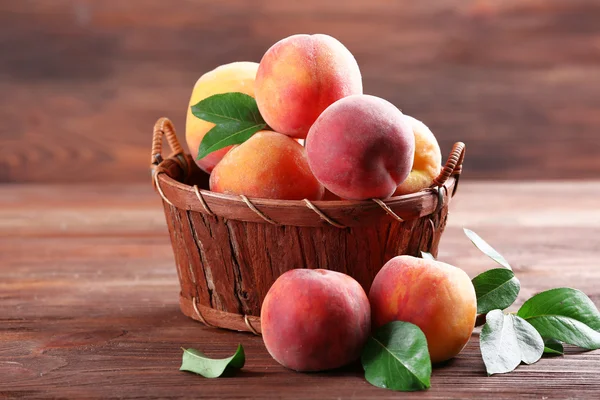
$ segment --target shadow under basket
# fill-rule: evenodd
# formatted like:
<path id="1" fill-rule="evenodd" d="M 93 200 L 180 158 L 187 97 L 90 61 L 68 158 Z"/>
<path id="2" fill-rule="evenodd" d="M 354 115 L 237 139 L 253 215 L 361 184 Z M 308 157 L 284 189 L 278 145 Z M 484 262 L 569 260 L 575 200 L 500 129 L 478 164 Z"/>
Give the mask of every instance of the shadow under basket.
<path id="1" fill-rule="evenodd" d="M 286 271 L 297 268 L 324 268 L 348 274 L 357 280 L 367 293 L 376 274 L 386 261 L 398 255 L 420 256 L 422 250 L 437 255 L 439 241 L 445 227 L 449 203 L 456 191 L 464 157 L 465 144 L 456 142 L 444 167 L 432 187 L 417 193 L 380 200 L 354 201 L 297 201 L 258 199 L 215 193 L 208 190 L 208 175 L 197 167 L 192 157 L 184 153 L 169 119 L 160 118 L 154 127 L 152 151 L 153 184 L 162 199 L 181 287 L 180 308 L 184 314 L 209 326 L 260 334 L 260 312 L 262 302 L 273 282 Z M 163 135 L 167 140 L 173 154 L 164 160 L 161 155 Z"/>

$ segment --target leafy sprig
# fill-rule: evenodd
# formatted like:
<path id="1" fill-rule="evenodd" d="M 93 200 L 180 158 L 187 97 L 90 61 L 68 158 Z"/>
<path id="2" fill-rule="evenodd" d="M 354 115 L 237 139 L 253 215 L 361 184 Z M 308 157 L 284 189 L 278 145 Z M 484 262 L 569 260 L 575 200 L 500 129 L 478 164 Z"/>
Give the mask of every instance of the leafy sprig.
<path id="1" fill-rule="evenodd" d="M 486 315 L 480 338 L 480 348 L 488 375 L 513 371 L 522 362 L 530 364 L 538 361 L 543 354 L 554 355 L 564 354 L 562 342 L 591 350 L 600 348 L 600 313 L 592 301 L 581 291 L 570 288 L 556 288 L 537 294 L 525 302 L 515 315 L 502 313 L 505 309 L 512 305 L 518 296 L 520 285 L 510 265 L 503 256 L 480 237 L 472 231 L 465 229 L 465 233 L 478 249 L 503 267 L 489 270 L 479 275 L 472 280 L 476 292 L 478 313 Z"/>
<path id="2" fill-rule="evenodd" d="M 238 92 L 217 94 L 202 100 L 191 107 L 192 114 L 198 118 L 216 124 L 203 138 L 198 149 L 197 159 L 201 159 L 213 152 L 231 145 L 243 143 L 258 131 L 266 129 L 267 125 L 260 113 L 256 102 L 254 98 L 246 94 Z"/>

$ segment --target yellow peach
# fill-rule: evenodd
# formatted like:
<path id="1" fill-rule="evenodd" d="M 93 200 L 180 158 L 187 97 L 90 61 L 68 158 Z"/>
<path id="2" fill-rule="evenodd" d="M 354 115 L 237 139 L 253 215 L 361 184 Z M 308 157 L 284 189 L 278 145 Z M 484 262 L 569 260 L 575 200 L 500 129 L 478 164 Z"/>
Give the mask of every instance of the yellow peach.
<path id="1" fill-rule="evenodd" d="M 415 193 L 432 185 L 433 181 L 441 171 L 441 165 L 442 159 L 439 145 L 434 135 L 428 127 L 422 122 L 412 117 L 405 115 L 406 120 L 409 122 L 415 137 L 415 150 L 414 159 L 411 171 L 406 179 L 399 185 L 394 193 L 394 196 Z"/>
<path id="2" fill-rule="evenodd" d="M 463 270 L 442 262 L 417 258 L 409 256 L 397 256 L 386 263 L 378 273 L 370 289 L 369 296 L 372 312 L 373 330 L 391 321 L 403 321 L 415 324 L 422 330 L 426 337 L 432 363 L 445 361 L 457 355 L 464 347 L 470 338 L 475 324 L 477 307 L 475 290 L 468 276 Z"/>
<path id="3" fill-rule="evenodd" d="M 229 151 L 216 166 L 210 176 L 210 189 L 218 193 L 245 195 L 249 197 L 288 200 L 319 200 L 323 197 L 324 188 L 313 175 L 309 167 L 305 149 L 295 140 L 285 135 L 271 131 L 259 131 L 245 142 Z"/>
<path id="4" fill-rule="evenodd" d="M 254 97 L 254 83 L 259 64 L 252 62 L 235 62 L 220 66 L 211 71 L 206 73 L 199 78 L 194 87 L 187 111 L 186 126 L 186 139 L 190 154 L 196 158 L 200 144 L 205 135 L 216 125 L 212 123 L 198 118 L 192 114 L 191 107 L 201 101 L 213 95 L 231 92 L 240 92 Z M 215 166 L 232 147 L 229 146 L 211 153 L 199 160 L 196 160 L 197 165 L 203 170 L 210 173 Z"/>

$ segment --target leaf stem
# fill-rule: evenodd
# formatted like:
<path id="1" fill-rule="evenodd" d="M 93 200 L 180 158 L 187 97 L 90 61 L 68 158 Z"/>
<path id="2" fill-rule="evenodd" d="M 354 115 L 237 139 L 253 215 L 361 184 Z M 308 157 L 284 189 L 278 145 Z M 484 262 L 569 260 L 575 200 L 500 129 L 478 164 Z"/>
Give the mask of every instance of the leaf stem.
<path id="1" fill-rule="evenodd" d="M 478 314 L 476 318 L 475 325 L 475 327 L 483 326 L 486 322 L 486 319 L 487 313 L 482 313 L 484 314 Z M 516 311 L 512 311 L 512 312 L 505 313 L 508 314 L 517 315 L 517 313 Z"/>

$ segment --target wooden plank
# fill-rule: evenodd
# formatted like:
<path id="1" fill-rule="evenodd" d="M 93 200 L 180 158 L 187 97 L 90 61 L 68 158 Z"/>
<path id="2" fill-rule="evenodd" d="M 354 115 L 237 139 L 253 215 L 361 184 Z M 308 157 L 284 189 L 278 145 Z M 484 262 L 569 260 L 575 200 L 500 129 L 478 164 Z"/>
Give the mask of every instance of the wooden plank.
<path id="1" fill-rule="evenodd" d="M 143 185 L 100 187 L 93 185 L 55 186 L 3 185 L 0 189 L 0 397 L 42 397 L 93 398 L 122 397 L 163 398 L 184 397 L 207 398 L 391 398 L 397 394 L 373 387 L 364 381 L 358 363 L 331 373 L 302 374 L 288 371 L 270 358 L 258 336 L 207 328 L 183 316 L 178 309 L 178 280 L 162 208 L 149 183 Z M 476 230 L 511 262 L 523 285 L 517 304 L 539 291 L 558 286 L 571 286 L 583 290 L 600 306 L 600 270 L 597 265 L 599 229 L 597 199 L 600 192 L 600 181 L 575 183 L 472 183 L 463 181 L 450 211 L 447 229 L 441 242 L 440 259 L 464 268 L 471 277 L 493 266 L 461 233 L 462 225 Z M 520 366 L 514 373 L 486 378 L 476 332 L 465 350 L 448 364 L 434 369 L 430 391 L 403 395 L 408 398 L 541 398 L 546 397 L 595 398 L 600 390 L 600 351 L 582 352 L 569 346 L 566 357 L 546 358 L 531 366 Z M 247 362 L 241 373 L 233 378 L 211 380 L 178 371 L 182 346 L 199 348 L 216 357 L 229 355 L 239 342 L 246 348 Z M 65 210 L 73 211 L 65 229 L 59 224 Z M 130 215 L 122 225 L 105 222 L 120 215 Z M 26 220 L 31 212 L 39 218 Z M 138 203 L 138 213 L 130 213 Z M 17 226 L 20 233 L 10 234 Z"/>
<path id="2" fill-rule="evenodd" d="M 0 1 L 0 64 L 1 118 L 0 137 L 0 182 L 122 182 L 147 180 L 152 123 L 160 116 L 172 117 L 183 139 L 185 111 L 193 84 L 201 74 L 221 64 L 238 60 L 259 60 L 267 48 L 281 38 L 299 32 L 324 32 L 339 38 L 354 53 L 363 71 L 365 92 L 389 99 L 405 112 L 425 121 L 437 135 L 446 154 L 455 140 L 468 143 L 466 173 L 469 177 L 506 179 L 595 178 L 600 172 L 600 141 L 595 139 L 600 128 L 600 52 L 594 51 L 600 31 L 600 3 L 595 0 L 443 0 L 431 2 L 371 0 L 242 1 L 179 1 L 175 4 L 159 0 L 58 0 L 50 2 L 32 1 Z"/>

